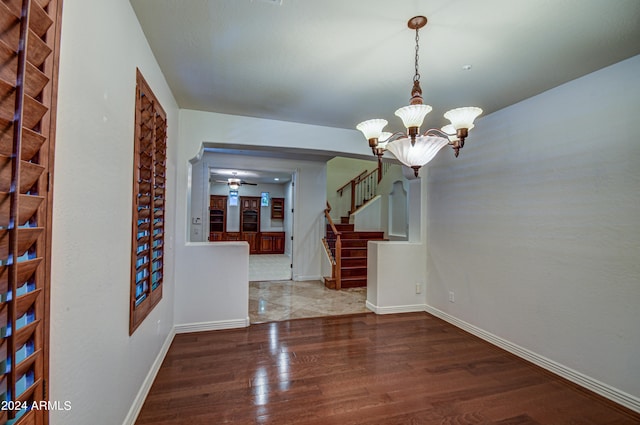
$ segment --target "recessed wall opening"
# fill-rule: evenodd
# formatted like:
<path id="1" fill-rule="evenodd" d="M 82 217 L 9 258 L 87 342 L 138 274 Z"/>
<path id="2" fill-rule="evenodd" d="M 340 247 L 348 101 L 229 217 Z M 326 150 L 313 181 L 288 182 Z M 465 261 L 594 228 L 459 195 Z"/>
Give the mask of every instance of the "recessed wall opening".
<path id="1" fill-rule="evenodd" d="M 291 212 L 294 201 L 294 173 L 288 170 L 256 170 L 209 167 L 209 206 L 203 229 L 208 241 L 246 241 L 249 245 L 250 254 L 249 265 L 249 281 L 292 280 L 292 255 L 293 217 Z"/>

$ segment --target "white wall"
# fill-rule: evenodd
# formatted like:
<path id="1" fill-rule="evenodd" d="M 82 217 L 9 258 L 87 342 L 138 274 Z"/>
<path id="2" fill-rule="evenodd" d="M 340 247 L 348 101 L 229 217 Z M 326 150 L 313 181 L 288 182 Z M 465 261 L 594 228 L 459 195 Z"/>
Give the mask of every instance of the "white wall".
<path id="1" fill-rule="evenodd" d="M 390 240 L 407 240 L 409 213 L 395 215 L 395 218 L 401 224 L 395 223 L 405 230 L 400 234 L 392 234 L 390 220 L 394 218 L 390 215 L 392 206 L 390 199 L 390 195 L 394 190 L 394 185 L 397 183 L 402 186 L 402 190 L 406 193 L 403 200 L 405 213 L 408 208 L 408 191 L 410 186 L 409 181 L 403 176 L 403 169 L 407 169 L 407 167 L 393 163 L 387 170 L 379 184 L 376 193 L 381 196 L 380 203 L 380 223 L 378 229 L 385 232 L 385 237 Z M 415 198 L 420 199 L 420 191 Z M 415 215 L 419 216 L 419 213 Z"/>
<path id="2" fill-rule="evenodd" d="M 408 195 L 401 181 L 394 181 L 391 193 L 387 197 L 389 206 L 388 211 L 387 225 L 388 227 L 388 237 L 392 240 L 396 238 L 400 239 L 404 239 L 408 237 Z"/>
<path id="3" fill-rule="evenodd" d="M 428 304 L 433 308 L 511 342 L 629 395 L 636 408 L 640 410 L 640 147 L 637 124 L 640 107 L 640 55 L 479 119 L 458 159 L 439 154 L 428 169 Z M 448 291 L 455 291 L 455 304 L 447 301 Z"/>
<path id="4" fill-rule="evenodd" d="M 247 242 L 227 242 L 207 243 L 188 243 L 182 248 L 185 254 L 181 269 L 189 271 L 189 278 L 179 282 L 180 294 L 176 298 L 176 307 L 175 320 L 177 333 L 249 326 L 248 304 L 249 246 Z M 228 264 L 222 268 L 219 263 Z"/>
<path id="5" fill-rule="evenodd" d="M 424 311 L 425 303 L 425 272 L 423 259 L 425 255 L 425 244 L 400 241 L 368 241 L 367 275 L 367 307 L 378 314 L 397 313 L 416 311 Z"/>
<path id="6" fill-rule="evenodd" d="M 71 401 L 71 411 L 54 411 L 50 413 L 52 425 L 110 425 L 123 423 L 145 379 L 173 329 L 174 267 L 173 257 L 176 154 L 178 120 L 177 106 L 147 44 L 128 0 L 97 1 L 65 0 L 63 10 L 55 166 L 51 295 L 51 323 L 50 400 Z M 168 158 L 166 246 L 163 299 L 130 338 L 128 330 L 130 286 L 134 116 L 136 66 L 140 70 L 168 114 Z"/>
<path id="7" fill-rule="evenodd" d="M 381 215 L 382 215 L 382 196 L 376 195 L 350 216 L 350 223 L 354 225 L 354 231 L 379 231 L 383 230 Z"/>
<path id="8" fill-rule="evenodd" d="M 378 314 L 397 313 L 413 311 L 423 311 L 426 304 L 426 290 L 427 270 L 425 261 L 427 249 L 426 242 L 426 217 L 422 212 L 426 210 L 426 184 L 423 184 L 423 167 L 418 178 L 413 177 L 413 170 L 410 170 L 412 179 L 402 181 L 408 188 L 407 192 L 408 218 L 407 228 L 409 233 L 406 241 L 369 241 L 368 246 L 367 271 L 367 307 Z M 387 192 L 396 178 L 392 177 L 386 185 Z"/>

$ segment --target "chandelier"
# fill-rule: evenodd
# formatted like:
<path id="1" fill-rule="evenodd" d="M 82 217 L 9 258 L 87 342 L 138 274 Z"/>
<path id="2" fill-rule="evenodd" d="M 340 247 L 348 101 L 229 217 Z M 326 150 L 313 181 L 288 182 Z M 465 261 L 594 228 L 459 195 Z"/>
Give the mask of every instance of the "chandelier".
<path id="1" fill-rule="evenodd" d="M 432 110 L 431 106 L 423 104 L 422 91 L 420 84 L 420 75 L 418 70 L 419 46 L 419 29 L 425 26 L 427 22 L 427 18 L 423 16 L 415 16 L 408 21 L 408 27 L 415 30 L 415 71 L 411 93 L 410 105 L 402 107 L 395 111 L 395 115 L 401 118 L 407 129 L 407 133 L 401 132 L 391 133 L 381 131 L 389 123 L 383 119 L 372 119 L 359 123 L 356 128 L 363 133 L 374 153 L 379 161 L 386 150 L 390 151 L 400 162 L 413 169 L 416 178 L 421 167 L 430 162 L 440 149 L 447 145 L 451 145 L 457 158 L 462 147 L 470 129 L 474 127 L 473 120 L 482 113 L 482 109 L 475 107 L 465 107 L 449 110 L 443 116 L 452 123 L 439 129 L 430 129 L 420 134 L 420 128 L 426 115 Z"/>

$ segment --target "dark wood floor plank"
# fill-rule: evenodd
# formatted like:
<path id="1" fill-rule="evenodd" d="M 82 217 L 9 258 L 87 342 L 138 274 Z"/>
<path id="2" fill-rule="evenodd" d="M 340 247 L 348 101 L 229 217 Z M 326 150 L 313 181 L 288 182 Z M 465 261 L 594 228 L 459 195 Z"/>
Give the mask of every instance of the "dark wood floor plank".
<path id="1" fill-rule="evenodd" d="M 564 424 L 605 425 L 640 424 L 640 416 L 541 369 L 426 313 L 409 313 L 394 315 L 365 314 L 352 316 L 306 319 L 257 325 L 244 329 L 182 334 L 176 336 L 140 413 L 136 425 L 263 424 L 348 425 L 439 424 L 560 425 Z"/>

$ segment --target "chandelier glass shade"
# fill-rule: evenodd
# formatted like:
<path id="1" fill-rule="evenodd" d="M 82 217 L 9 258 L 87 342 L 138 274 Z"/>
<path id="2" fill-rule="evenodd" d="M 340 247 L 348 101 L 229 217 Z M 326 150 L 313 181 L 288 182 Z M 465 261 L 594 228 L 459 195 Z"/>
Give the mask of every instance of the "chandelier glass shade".
<path id="1" fill-rule="evenodd" d="M 433 159 L 439 150 L 448 145 L 453 147 L 456 158 L 463 146 L 469 130 L 473 128 L 475 118 L 482 113 L 482 109 L 475 107 L 465 107 L 448 110 L 443 116 L 452 123 L 440 129 L 430 129 L 420 134 L 420 128 L 426 116 L 433 108 L 429 105 L 423 104 L 422 91 L 420 85 L 420 75 L 418 71 L 419 29 L 425 26 L 427 22 L 427 18 L 423 16 L 415 16 L 408 21 L 408 28 L 416 30 L 415 69 L 410 104 L 396 110 L 395 115 L 400 117 L 407 131 L 392 133 L 383 133 L 383 129 L 389 123 L 383 119 L 372 119 L 360 123 L 355 127 L 361 131 L 367 140 L 374 154 L 380 160 L 385 151 L 389 151 L 403 164 L 413 169 L 417 178 L 419 169 Z"/>
<path id="2" fill-rule="evenodd" d="M 401 118 L 406 128 L 417 127 L 421 126 L 425 117 L 432 109 L 431 105 L 418 104 L 402 107 L 395 111 L 395 115 Z"/>
<path id="3" fill-rule="evenodd" d="M 413 144 L 411 138 L 407 137 L 397 139 L 391 143 L 386 144 L 385 148 L 389 151 L 401 162 L 408 167 L 413 168 L 417 176 L 417 170 L 433 159 L 440 149 L 449 144 L 449 139 L 439 136 L 417 136 Z"/>

